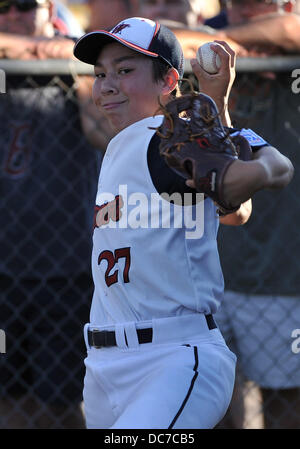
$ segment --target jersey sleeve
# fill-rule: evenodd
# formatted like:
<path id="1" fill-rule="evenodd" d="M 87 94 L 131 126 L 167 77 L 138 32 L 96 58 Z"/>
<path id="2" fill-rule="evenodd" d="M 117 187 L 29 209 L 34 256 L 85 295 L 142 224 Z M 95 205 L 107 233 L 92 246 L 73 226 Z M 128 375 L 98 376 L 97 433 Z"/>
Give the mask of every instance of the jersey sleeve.
<path id="1" fill-rule="evenodd" d="M 196 197 L 197 191 L 187 186 L 183 177 L 173 171 L 166 163 L 163 157 L 161 157 L 159 151 L 160 137 L 156 134 L 154 134 L 149 144 L 147 154 L 147 160 L 149 172 L 154 186 L 159 194 L 166 193 L 170 195 L 174 193 L 180 193 L 183 197 L 184 193 L 193 193 L 192 197 L 193 199 L 192 204 L 197 204 Z"/>

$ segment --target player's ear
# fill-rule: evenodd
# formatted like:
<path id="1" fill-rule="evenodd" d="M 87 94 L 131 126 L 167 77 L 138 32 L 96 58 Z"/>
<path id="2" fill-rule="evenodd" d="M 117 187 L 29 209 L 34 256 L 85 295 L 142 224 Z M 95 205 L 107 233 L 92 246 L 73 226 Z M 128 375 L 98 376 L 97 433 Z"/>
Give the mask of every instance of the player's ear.
<path id="1" fill-rule="evenodd" d="M 174 68 L 173 67 L 169 69 L 167 73 L 164 77 L 164 81 L 162 93 L 164 95 L 168 95 L 177 87 L 178 79 L 179 81 L 179 76 L 178 71 Z"/>

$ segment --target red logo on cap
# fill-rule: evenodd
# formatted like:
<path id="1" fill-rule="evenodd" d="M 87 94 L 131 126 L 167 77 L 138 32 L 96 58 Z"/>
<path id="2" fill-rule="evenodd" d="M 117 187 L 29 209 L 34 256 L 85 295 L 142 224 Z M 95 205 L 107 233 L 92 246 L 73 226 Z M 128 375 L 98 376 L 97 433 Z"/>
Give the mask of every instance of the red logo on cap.
<path id="1" fill-rule="evenodd" d="M 132 26 L 129 24 L 124 23 L 117 25 L 111 32 L 111 33 L 116 34 L 118 34 L 122 32 L 122 30 L 126 28 Z"/>

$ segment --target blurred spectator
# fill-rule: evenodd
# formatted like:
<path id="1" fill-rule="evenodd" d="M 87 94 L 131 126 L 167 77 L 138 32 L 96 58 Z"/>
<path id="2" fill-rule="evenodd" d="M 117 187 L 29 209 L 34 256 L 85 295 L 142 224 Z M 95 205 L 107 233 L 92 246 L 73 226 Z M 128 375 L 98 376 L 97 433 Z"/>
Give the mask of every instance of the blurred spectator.
<path id="1" fill-rule="evenodd" d="M 74 45 L 74 41 L 61 35 L 55 28 L 53 22 L 55 15 L 53 2 L 49 0 L 20 0 L 20 6 L 17 1 L 6 0 L 0 4 L 0 57 L 12 59 L 36 59 L 59 58 L 71 58 Z"/>
<path id="2" fill-rule="evenodd" d="M 236 42 L 242 47 L 248 49 L 248 55 L 258 55 L 287 53 L 299 53 L 300 49 L 300 17 L 293 10 L 294 6 L 294 2 L 285 0 L 276 0 L 272 1 L 264 0 L 247 0 L 243 1 L 235 0 L 226 0 L 226 11 L 221 11 L 224 21 L 222 28 L 227 28 L 222 31 L 218 31 L 218 35 L 220 39 L 225 39 L 229 38 Z M 211 26 L 214 27 L 214 21 L 219 21 L 218 16 L 206 22 Z"/>
<path id="3" fill-rule="evenodd" d="M 165 24 L 173 30 L 181 44 L 186 58 L 190 58 L 195 57 L 198 47 L 204 43 L 213 40 L 213 36 L 216 32 L 212 28 L 205 26 L 201 23 L 201 11 L 203 0 L 171 0 L 159 0 L 159 4 L 146 0 L 112 0 L 108 2 L 105 0 L 86 0 L 90 11 L 90 23 L 87 31 L 91 31 L 97 29 L 111 29 L 114 24 L 128 17 L 139 16 L 150 18 L 157 20 Z M 227 41 L 235 50 L 240 46 L 228 38 Z"/>
<path id="4" fill-rule="evenodd" d="M 111 1 L 103 0 L 87 0 L 90 12 L 90 22 L 88 27 L 87 32 L 92 31 L 98 29 L 103 29 L 110 30 L 115 24 L 128 17 L 132 17 L 136 15 L 139 0 L 109 0 Z"/>
<path id="5" fill-rule="evenodd" d="M 36 7 L 37 2 L 32 0 L 34 7 L 28 11 L 20 11 L 13 5 L 6 13 L 0 14 L 0 58 L 19 59 L 25 60 L 30 59 L 75 59 L 73 55 L 74 39 L 62 34 L 54 27 L 55 15 L 54 5 L 52 1 L 45 0 L 41 0 L 39 8 Z M 81 76 L 76 78 L 76 88 L 78 97 L 80 101 L 80 113 L 81 125 L 88 141 L 95 147 L 103 151 L 112 135 L 112 133 L 106 119 L 100 116 L 99 112 L 96 107 L 92 104 L 91 96 L 91 92 L 93 77 L 89 76 Z M 24 0 L 25 3 L 32 1 L 30 0 Z M 10 0 L 6 1 L 10 5 Z M 108 3 L 105 8 L 109 8 Z"/>
<path id="6" fill-rule="evenodd" d="M 137 15 L 158 21 L 171 28 L 179 40 L 183 50 L 186 59 L 195 58 L 198 47 L 206 42 L 214 40 L 216 33 L 214 29 L 203 24 L 203 13 L 205 5 L 204 0 L 139 0 L 139 6 Z M 228 42 L 235 51 L 237 45 L 228 39 Z"/>
<path id="7" fill-rule="evenodd" d="M 263 404 L 264 428 L 298 428 L 300 421 L 300 360 L 291 350 L 291 335 L 293 330 L 299 327 L 300 305 L 299 293 L 300 289 L 295 262 L 299 259 L 300 249 L 298 235 L 299 208 L 294 207 L 294 192 L 300 190 L 299 180 L 295 179 L 291 184 L 275 202 L 270 200 L 267 193 L 257 193 L 253 199 L 253 214 L 248 223 L 234 232 L 228 227 L 221 226 L 219 233 L 220 245 L 219 249 L 225 281 L 225 297 L 220 310 L 217 315 L 217 320 L 227 342 L 238 357 L 238 367 L 246 377 L 260 386 Z M 289 133 L 288 129 L 297 129 L 297 118 L 296 113 L 299 101 L 291 91 L 289 74 L 267 79 L 257 74 L 248 85 L 237 80 L 232 92 L 233 102 L 229 105 L 233 117 L 237 117 L 239 110 L 250 115 L 250 106 L 247 102 L 247 91 L 253 105 L 252 114 L 246 125 L 266 138 L 277 147 L 292 160 L 296 171 L 300 164 L 298 153 L 299 142 L 296 133 Z M 263 2 L 248 0 L 241 2 L 233 0 L 228 5 L 227 11 L 229 22 L 234 21 L 237 29 L 241 28 L 245 33 L 249 25 L 249 34 L 239 41 L 248 48 L 250 54 L 271 54 L 284 52 L 286 44 L 278 45 L 278 34 L 285 33 L 283 29 L 272 35 L 273 21 L 284 19 L 293 13 L 283 12 L 283 8 L 291 7 L 290 2 Z M 226 427 L 240 427 L 243 416 L 241 404 L 241 374 L 237 376 L 236 388 L 231 406 L 221 426 Z M 257 25 L 261 33 L 254 43 L 252 32 Z M 270 104 L 259 115 L 258 104 Z M 264 254 L 260 253 L 263 244 Z M 263 36 L 268 36 L 264 42 Z M 242 25 L 238 24 L 239 17 Z"/>
<path id="8" fill-rule="evenodd" d="M 224 0 L 220 13 L 216 16 L 205 21 L 204 24 L 199 24 L 196 28 L 189 25 L 180 27 L 178 23 L 174 27 L 174 31 L 182 46 L 185 53 L 186 58 L 190 58 L 194 57 L 198 47 L 205 42 L 216 39 L 219 40 L 226 40 L 234 50 L 238 56 L 242 57 L 249 56 L 265 56 L 265 46 L 267 46 L 268 53 L 278 54 L 286 52 L 293 53 L 298 53 L 300 50 L 300 16 L 293 11 L 294 1 L 279 0 L 273 2 L 253 0 L 250 3 L 238 0 Z M 257 13 L 253 15 L 251 11 L 254 7 Z M 141 0 L 141 8 L 143 3 L 148 0 Z M 162 4 L 168 1 L 162 0 Z"/>
<path id="9" fill-rule="evenodd" d="M 6 75 L 7 94 L 1 95 L 0 112 L 1 169 L 0 178 L 1 201 L 0 274 L 0 328 L 6 332 L 7 352 L 1 355 L 0 380 L 1 384 L 0 405 L 1 428 L 79 428 L 84 426 L 81 409 L 83 374 L 83 361 L 85 350 L 82 333 L 82 323 L 87 320 L 93 287 L 90 269 L 92 216 L 101 154 L 88 144 L 81 130 L 74 83 L 72 76 L 53 77 L 45 75 L 34 76 Z M 69 54 L 74 42 L 66 38 L 56 37 L 52 19 L 53 4 L 47 0 L 7 1 L 0 4 L 0 53 L 3 58 L 35 59 Z"/>
<path id="10" fill-rule="evenodd" d="M 70 10 L 67 5 L 58 0 L 55 0 L 55 14 L 52 20 L 55 28 L 62 34 L 70 36 L 77 38 L 82 36 L 84 33 L 84 31 L 77 20 L 74 16 Z"/>
<path id="11" fill-rule="evenodd" d="M 228 26 L 228 22 L 226 6 L 226 0 L 220 0 L 219 2 L 220 6 L 220 10 L 218 14 L 205 20 L 204 23 L 208 26 L 209 26 L 215 29 L 220 29 L 224 28 Z"/>
<path id="12" fill-rule="evenodd" d="M 202 17 L 204 2 L 203 0 L 140 0 L 140 4 L 139 13 L 141 17 L 151 18 L 152 20 L 161 21 L 168 21 L 173 22 L 173 26 L 180 25 L 178 26 L 186 25 L 191 28 L 196 27 L 203 23 L 203 15 Z"/>

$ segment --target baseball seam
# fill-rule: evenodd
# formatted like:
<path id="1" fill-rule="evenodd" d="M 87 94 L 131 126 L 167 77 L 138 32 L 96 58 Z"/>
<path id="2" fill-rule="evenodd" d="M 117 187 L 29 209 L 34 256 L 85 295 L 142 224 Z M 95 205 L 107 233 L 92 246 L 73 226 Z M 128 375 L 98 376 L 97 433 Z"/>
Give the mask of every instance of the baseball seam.
<path id="1" fill-rule="evenodd" d="M 216 52 L 212 52 L 214 53 L 212 62 L 215 70 L 216 70 L 217 73 L 218 71 L 218 69 L 216 61 L 217 59 L 217 54 Z"/>
<path id="2" fill-rule="evenodd" d="M 204 67 L 202 53 L 201 49 L 200 52 L 198 52 L 200 60 L 200 63 L 201 67 Z"/>
<path id="3" fill-rule="evenodd" d="M 211 51 L 213 52 L 212 59 L 211 64 L 212 62 L 213 69 L 216 71 L 214 72 L 218 72 L 219 69 L 217 65 L 217 53 L 212 50 Z M 200 61 L 200 64 L 207 73 L 211 73 L 206 70 L 205 69 L 204 61 L 203 59 L 202 52 L 201 49 L 198 53 Z"/>

